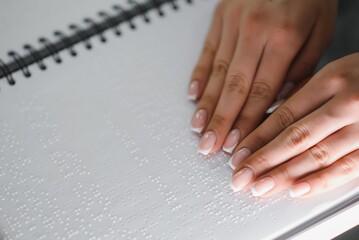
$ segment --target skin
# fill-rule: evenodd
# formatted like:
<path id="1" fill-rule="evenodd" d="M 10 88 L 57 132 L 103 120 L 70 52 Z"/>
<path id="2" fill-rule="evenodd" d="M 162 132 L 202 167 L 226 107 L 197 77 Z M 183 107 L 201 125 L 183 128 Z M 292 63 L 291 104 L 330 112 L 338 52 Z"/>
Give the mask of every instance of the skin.
<path id="1" fill-rule="evenodd" d="M 202 134 L 208 132 L 214 133 L 215 143 L 206 154 L 218 151 L 223 145 L 229 132 L 233 129 L 238 129 L 240 134 L 239 143 L 259 125 L 265 112 L 275 99 L 285 81 L 296 83 L 311 74 L 313 70 L 332 37 L 336 15 L 337 5 L 337 0 L 226 0 L 220 2 L 215 11 L 211 26 L 201 55 L 192 75 L 189 93 L 191 99 L 198 100 L 197 109 L 194 115 L 200 110 L 205 111 L 204 122 L 203 126 L 191 126 L 196 131 Z M 204 143 L 207 139 L 201 139 L 200 148 Z"/>
<path id="2" fill-rule="evenodd" d="M 242 169 L 246 168 L 253 172 L 253 179 L 243 186 L 242 190 L 254 185 L 267 177 L 274 179 L 275 187 L 261 195 L 267 197 L 289 188 L 295 189 L 299 184 L 309 186 L 309 190 L 299 196 L 313 196 L 342 185 L 350 181 L 356 181 L 359 185 L 359 67 L 359 52 L 333 62 L 324 67 L 312 79 L 293 95 L 261 124 L 258 128 L 248 135 L 237 147 L 235 151 L 245 148 L 253 152 L 248 158 L 244 159 L 235 166 L 232 182 L 243 183 L 238 177 L 238 172 Z M 235 185 L 234 190 L 239 190 Z"/>

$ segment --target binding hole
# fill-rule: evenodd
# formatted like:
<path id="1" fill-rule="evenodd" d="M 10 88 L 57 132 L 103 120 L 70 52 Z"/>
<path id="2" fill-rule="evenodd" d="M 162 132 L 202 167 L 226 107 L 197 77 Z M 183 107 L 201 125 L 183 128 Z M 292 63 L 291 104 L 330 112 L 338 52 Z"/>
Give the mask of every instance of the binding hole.
<path id="1" fill-rule="evenodd" d="M 120 36 L 121 34 L 121 32 L 118 27 L 119 24 L 115 21 L 115 19 L 106 13 L 107 12 L 102 11 L 98 13 L 100 17 L 104 18 L 108 25 L 113 29 L 114 33 L 116 36 Z"/>
<path id="2" fill-rule="evenodd" d="M 9 85 L 13 85 L 15 84 L 15 80 L 14 80 L 10 71 L 5 63 L 0 59 L 0 68 L 2 71 Z"/>
<path id="3" fill-rule="evenodd" d="M 163 17 L 164 15 L 164 13 L 161 8 L 161 3 L 158 2 L 158 0 L 150 0 L 152 4 L 154 7 L 155 8 L 157 9 L 157 12 L 160 17 Z"/>
<path id="4" fill-rule="evenodd" d="M 24 49 L 30 52 L 28 53 L 33 57 L 34 61 L 38 64 L 38 67 L 42 70 L 46 70 L 46 66 L 43 62 L 39 54 L 31 45 L 27 44 L 25 46 L 24 44 Z"/>
<path id="5" fill-rule="evenodd" d="M 72 30 L 76 32 L 77 36 L 80 40 L 80 41 L 84 43 L 86 49 L 90 50 L 91 48 L 92 50 L 92 46 L 88 39 L 89 38 L 86 33 L 82 30 L 76 25 L 74 24 L 72 24 L 68 27 Z"/>
<path id="6" fill-rule="evenodd" d="M 185 1 L 189 4 L 192 4 L 193 2 L 193 0 L 187 0 Z"/>
<path id="7" fill-rule="evenodd" d="M 85 18 L 84 21 L 85 23 L 90 24 L 95 31 L 96 33 L 99 37 L 101 42 L 105 43 L 107 40 L 103 34 L 103 30 L 96 22 L 89 18 Z"/>
<path id="8" fill-rule="evenodd" d="M 177 11 L 179 8 L 175 1 L 177 0 L 169 0 L 169 2 L 171 5 L 173 9 L 173 10 Z"/>
<path id="9" fill-rule="evenodd" d="M 9 53 L 8 51 L 8 55 L 14 59 L 14 60 L 17 64 L 20 69 L 25 77 L 27 78 L 31 76 L 31 74 L 24 61 L 24 59 L 15 52 L 14 51 L 10 51 Z"/>
<path id="10" fill-rule="evenodd" d="M 129 3 L 135 6 L 135 8 L 137 8 L 140 14 L 143 16 L 144 22 L 149 23 L 150 21 L 150 20 L 146 13 L 147 13 L 147 11 L 143 6 L 143 5 L 137 3 L 136 1 L 132 0 L 128 0 Z"/>
<path id="11" fill-rule="evenodd" d="M 132 21 L 132 17 L 129 15 L 128 11 L 124 10 L 123 8 L 118 5 L 114 5 L 113 8 L 113 9 L 119 12 L 120 13 L 120 17 L 123 18 L 124 18 L 124 20 L 128 22 L 130 29 L 135 30 L 136 28 L 136 27 Z"/>
<path id="12" fill-rule="evenodd" d="M 53 58 L 56 63 L 61 63 L 62 61 L 58 53 L 58 49 L 48 40 L 45 38 L 43 37 L 39 39 L 39 42 L 43 44 L 47 50 L 48 52 Z"/>
<path id="13" fill-rule="evenodd" d="M 55 31 L 54 34 L 55 36 L 59 37 L 65 46 L 68 50 L 71 56 L 75 57 L 76 55 L 77 57 L 77 52 L 72 48 L 73 44 L 72 41 L 61 32 L 59 31 Z"/>

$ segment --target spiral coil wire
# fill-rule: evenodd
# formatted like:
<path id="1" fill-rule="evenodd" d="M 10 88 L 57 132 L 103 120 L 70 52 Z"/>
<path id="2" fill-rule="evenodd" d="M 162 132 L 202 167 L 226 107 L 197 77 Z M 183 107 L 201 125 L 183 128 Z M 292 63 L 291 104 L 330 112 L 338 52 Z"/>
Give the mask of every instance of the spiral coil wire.
<path id="1" fill-rule="evenodd" d="M 15 81 L 12 75 L 16 71 L 20 70 L 26 78 L 32 75 L 27 67 L 35 62 L 42 71 L 48 69 L 42 60 L 48 57 L 52 57 L 56 64 L 62 63 L 62 60 L 59 53 L 66 49 L 72 57 L 77 56 L 77 52 L 73 48 L 76 43 L 82 42 L 86 49 L 90 50 L 93 46 L 89 40 L 92 36 L 98 35 L 101 42 L 105 43 L 107 40 L 103 33 L 108 29 L 112 29 L 116 36 L 121 36 L 122 34 L 118 27 L 125 22 L 129 25 L 130 29 L 135 30 L 137 26 L 132 22 L 133 17 L 142 16 L 145 23 L 149 23 L 150 19 L 146 13 L 150 10 L 155 9 L 160 17 L 164 17 L 164 12 L 161 7 L 164 4 L 170 4 L 175 11 L 179 9 L 177 2 L 178 0 L 149 0 L 144 3 L 139 3 L 134 0 L 128 0 L 128 3 L 133 7 L 129 9 L 125 9 L 118 5 L 114 5 L 113 8 L 117 13 L 116 15 L 111 15 L 102 10 L 97 14 L 104 20 L 98 23 L 90 18 L 84 18 L 84 23 L 87 24 L 88 28 L 82 28 L 75 24 L 68 25 L 73 34 L 69 36 L 60 31 L 55 31 L 54 34 L 58 40 L 57 42 L 53 42 L 42 36 L 38 41 L 42 44 L 43 48 L 38 51 L 29 44 L 25 44 L 23 47 L 29 53 L 25 56 L 21 56 L 16 51 L 9 51 L 8 55 L 10 56 L 13 61 L 6 65 L 0 58 L 0 79 L 5 78 L 9 85 L 14 85 Z M 185 0 L 188 4 L 192 4 L 192 0 Z"/>

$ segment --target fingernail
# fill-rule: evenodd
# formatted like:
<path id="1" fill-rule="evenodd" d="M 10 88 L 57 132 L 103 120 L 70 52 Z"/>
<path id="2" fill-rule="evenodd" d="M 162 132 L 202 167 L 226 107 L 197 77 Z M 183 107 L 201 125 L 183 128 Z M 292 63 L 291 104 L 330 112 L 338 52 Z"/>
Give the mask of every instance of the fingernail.
<path id="1" fill-rule="evenodd" d="M 203 129 L 207 119 L 207 111 L 203 109 L 199 109 L 194 115 L 191 121 L 191 130 L 198 133 L 201 133 Z"/>
<path id="2" fill-rule="evenodd" d="M 250 149 L 246 148 L 242 148 L 232 156 L 228 163 L 229 166 L 234 170 L 239 163 L 240 165 L 240 163 L 251 155 L 251 153 Z"/>
<path id="3" fill-rule="evenodd" d="M 278 100 L 275 102 L 267 109 L 266 114 L 270 114 L 272 113 L 283 104 L 285 100 L 283 99 L 279 100 Z"/>
<path id="4" fill-rule="evenodd" d="M 258 197 L 256 196 L 260 196 L 268 192 L 274 188 L 275 186 L 275 180 L 271 177 L 266 177 L 254 183 L 250 188 L 251 191 L 253 196 Z"/>
<path id="5" fill-rule="evenodd" d="M 217 137 L 216 133 L 212 131 L 207 131 L 202 137 L 200 141 L 199 146 L 198 152 L 204 155 L 208 155 L 211 151 L 216 143 Z"/>
<path id="6" fill-rule="evenodd" d="M 288 94 L 292 91 L 295 86 L 295 84 L 291 82 L 286 82 L 283 87 L 282 89 L 277 96 L 277 99 L 282 99 L 286 97 L 287 97 Z"/>
<path id="7" fill-rule="evenodd" d="M 199 89 L 199 83 L 198 81 L 194 81 L 190 83 L 188 90 L 188 95 L 187 95 L 190 100 L 196 100 L 198 95 Z"/>
<path id="8" fill-rule="evenodd" d="M 238 129 L 233 129 L 228 135 L 223 146 L 222 150 L 228 153 L 232 153 L 234 149 L 237 145 L 239 141 L 240 137 L 240 130 Z"/>
<path id="9" fill-rule="evenodd" d="M 248 168 L 244 168 L 242 169 L 232 177 L 231 186 L 231 187 L 233 190 L 233 191 L 237 192 L 241 190 L 251 182 L 253 178 L 253 174 L 254 175 L 252 170 Z"/>
<path id="10" fill-rule="evenodd" d="M 311 189 L 310 184 L 306 182 L 302 182 L 302 183 L 297 184 L 293 186 L 289 189 L 289 193 L 290 197 L 294 198 L 305 195 L 305 194 L 309 193 Z"/>

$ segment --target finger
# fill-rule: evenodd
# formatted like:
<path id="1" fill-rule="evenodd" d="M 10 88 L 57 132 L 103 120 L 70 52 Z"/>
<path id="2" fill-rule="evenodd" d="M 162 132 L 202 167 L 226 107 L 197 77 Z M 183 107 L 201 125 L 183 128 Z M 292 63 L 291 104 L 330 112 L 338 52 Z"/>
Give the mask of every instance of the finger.
<path id="1" fill-rule="evenodd" d="M 274 112 L 277 109 L 284 103 L 286 99 L 290 98 L 292 96 L 302 88 L 313 76 L 310 76 L 300 81 L 296 84 L 295 84 L 291 82 L 286 82 L 282 88 L 282 89 L 279 95 L 278 94 L 277 98 L 278 100 L 273 103 L 266 111 L 266 114 L 270 114 Z M 278 97 L 280 94 L 281 96 L 282 97 Z"/>
<path id="2" fill-rule="evenodd" d="M 260 37 L 255 42 L 253 33 L 250 34 L 241 32 L 239 38 L 235 54 L 233 58 L 222 90 L 221 95 L 213 115 L 206 130 L 206 133 L 201 140 L 199 146 L 199 152 L 205 155 L 211 152 L 215 152 L 220 149 L 227 134 L 234 121 L 241 109 L 248 95 L 254 75 L 261 57 L 264 44 L 264 39 Z M 259 35 L 255 35 L 256 38 Z"/>
<path id="3" fill-rule="evenodd" d="M 256 179 L 250 188 L 254 196 L 261 196 L 266 197 L 271 196 L 285 189 L 293 184 L 296 180 L 309 174 L 329 166 L 339 159 L 354 151 L 359 148 L 359 139 L 357 138 L 359 131 L 359 126 L 355 125 L 350 125 L 336 132 L 303 153 L 297 156 Z"/>
<path id="4" fill-rule="evenodd" d="M 316 195 L 336 188 L 349 182 L 353 180 L 359 182 L 359 150 L 355 150 L 357 151 L 351 153 L 344 157 L 338 160 L 327 168 L 323 169 L 303 178 L 298 180 L 291 188 L 289 192 L 291 197 L 307 197 Z"/>
<path id="5" fill-rule="evenodd" d="M 232 58 L 238 36 L 238 31 L 233 30 L 238 28 L 235 24 L 226 22 L 223 27 L 223 30 L 219 48 L 214 61 L 213 68 L 211 75 L 203 94 L 197 106 L 197 109 L 192 119 L 192 131 L 199 133 L 206 127 L 216 107 L 227 72 L 229 64 Z"/>
<path id="6" fill-rule="evenodd" d="M 337 107 L 342 103 L 338 103 L 339 99 L 334 99 L 294 124 L 287 128 L 272 141 L 259 150 L 244 161 L 238 164 L 235 170 L 232 180 L 233 185 L 241 187 L 246 186 L 259 176 L 268 171 L 305 151 L 314 145 L 338 130 L 353 123 L 353 120 L 345 115 L 335 113 L 335 111 L 339 111 Z M 246 173 L 246 176 L 241 176 L 244 169 Z"/>
<path id="7" fill-rule="evenodd" d="M 232 153 L 240 138 L 233 138 L 235 133 L 239 133 L 242 139 L 246 137 L 252 130 L 258 126 L 265 113 L 266 110 L 270 105 L 274 99 L 278 91 L 281 84 L 285 78 L 288 69 L 297 51 L 303 42 L 298 38 L 294 39 L 287 37 L 274 41 L 275 40 L 269 41 L 265 48 L 263 56 L 260 63 L 248 97 L 236 122 L 233 126 L 234 130 L 231 131 L 226 140 L 223 146 L 223 150 L 228 153 Z M 282 41 L 285 41 L 285 47 L 283 47 Z"/>
<path id="8" fill-rule="evenodd" d="M 325 50 L 328 46 L 332 38 L 334 31 L 335 17 L 326 17 L 320 16 L 316 22 L 307 41 L 293 62 L 289 70 L 287 80 L 295 84 L 312 74 Z M 279 99 L 284 96 L 278 95 Z M 327 20 L 330 19 L 330 21 Z"/>
<path id="9" fill-rule="evenodd" d="M 202 52 L 198 61 L 195 68 L 194 68 L 188 90 L 188 98 L 191 100 L 195 100 L 199 99 L 206 85 L 210 75 L 212 69 L 212 65 L 214 57 L 220 41 L 222 20 L 222 5 L 224 4 L 219 4 L 215 11 L 210 28 L 209 32 L 208 32 Z"/>
<path id="10" fill-rule="evenodd" d="M 332 97 L 336 89 L 330 84 L 324 84 L 327 78 L 320 72 L 317 75 L 295 94 L 284 103 L 273 113 L 258 127 L 243 140 L 237 146 L 234 152 L 238 152 L 242 149 L 248 149 L 244 152 L 255 152 L 273 139 L 286 128 L 295 122 L 321 106 Z M 247 154 L 243 155 L 239 154 L 238 156 L 231 159 L 231 164 L 235 165 L 250 155 Z"/>

